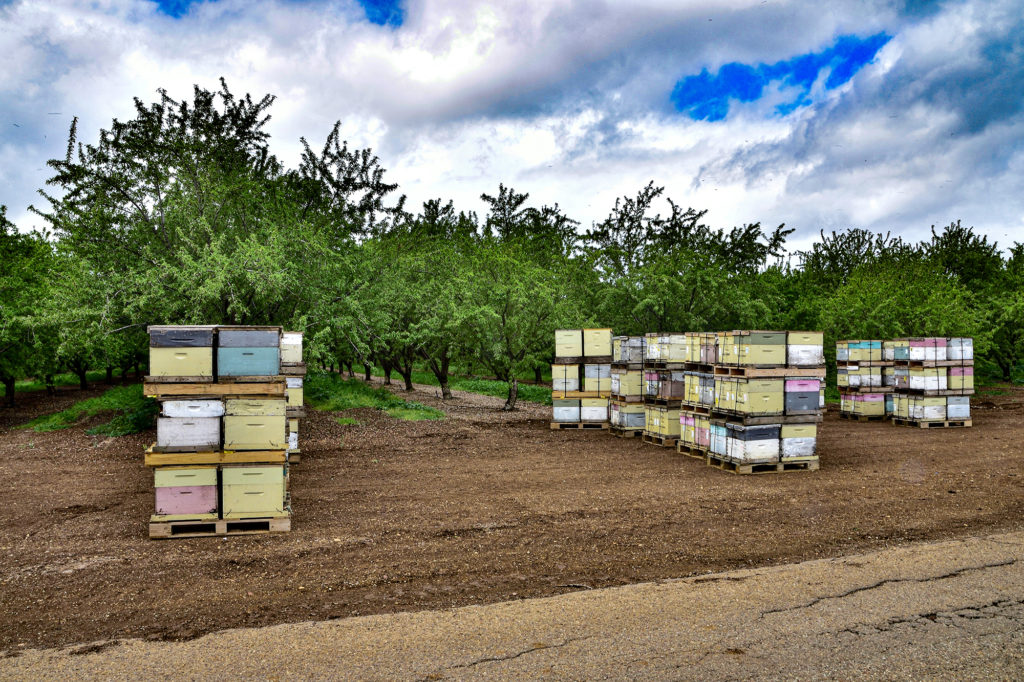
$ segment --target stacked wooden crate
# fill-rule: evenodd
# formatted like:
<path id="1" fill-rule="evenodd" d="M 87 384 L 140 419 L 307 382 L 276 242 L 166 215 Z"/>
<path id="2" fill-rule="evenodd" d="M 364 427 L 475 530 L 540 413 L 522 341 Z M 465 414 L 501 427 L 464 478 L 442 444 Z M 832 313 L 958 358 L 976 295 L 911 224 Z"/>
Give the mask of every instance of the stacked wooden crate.
<path id="1" fill-rule="evenodd" d="M 612 349 L 611 378 L 609 410 L 610 431 L 614 436 L 630 438 L 642 436 L 646 426 L 643 383 L 644 371 L 643 364 L 645 341 L 643 336 L 615 336 L 612 341 Z"/>
<path id="2" fill-rule="evenodd" d="M 823 335 L 819 332 L 787 331 L 730 331 L 717 333 L 715 362 L 709 365 L 714 378 L 713 407 L 698 404 L 709 417 L 709 435 L 705 461 L 708 465 L 738 473 L 758 473 L 817 470 L 819 464 L 816 445 L 818 424 L 822 421 L 824 368 Z M 710 351 L 704 350 L 704 359 L 711 359 Z M 699 452 L 695 436 L 694 449 Z"/>
<path id="3" fill-rule="evenodd" d="M 609 328 L 593 329 L 563 329 L 555 331 L 555 361 L 552 367 L 552 390 L 553 412 L 552 429 L 607 429 L 609 425 L 609 398 L 611 391 L 612 334 Z"/>
<path id="4" fill-rule="evenodd" d="M 287 447 L 289 464 L 293 465 L 300 462 L 301 452 L 299 445 L 299 421 L 305 417 L 304 398 L 304 379 L 306 372 L 306 366 L 303 360 L 303 332 L 282 332 L 280 350 L 280 373 L 285 376 L 287 401 L 286 414 L 288 422 L 288 440 Z"/>
<path id="5" fill-rule="evenodd" d="M 901 338 L 892 342 L 893 352 L 895 389 L 892 413 L 893 424 L 925 428 L 968 427 L 972 425 L 969 396 L 974 394 L 974 372 L 973 339 L 964 337 Z"/>
<path id="6" fill-rule="evenodd" d="M 892 395 L 895 388 L 893 349 L 891 343 L 880 340 L 843 340 L 836 343 L 837 386 L 840 394 L 840 418 L 861 421 L 882 421 L 891 413 L 893 404 Z"/>
<path id="7" fill-rule="evenodd" d="M 705 458 L 710 448 L 711 426 L 711 415 L 715 402 L 715 391 L 714 368 L 718 356 L 717 335 L 713 333 L 689 332 L 685 335 L 684 368 L 684 384 L 683 397 L 680 408 L 680 439 L 676 446 L 679 453 L 701 459 Z"/>
<path id="8" fill-rule="evenodd" d="M 665 447 L 675 448 L 681 436 L 680 410 L 685 388 L 686 336 L 681 333 L 650 333 L 645 336 L 645 352 L 643 364 L 643 384 L 645 420 L 644 441 Z"/>
<path id="9" fill-rule="evenodd" d="M 290 531 L 290 502 L 288 494 L 289 435 L 287 421 L 288 384 L 281 372 L 281 327 L 200 326 L 150 326 L 150 375 L 145 378 L 144 393 L 160 401 L 156 443 L 146 452 L 145 463 L 154 469 L 156 508 L 150 520 L 150 538 L 161 538 Z"/>

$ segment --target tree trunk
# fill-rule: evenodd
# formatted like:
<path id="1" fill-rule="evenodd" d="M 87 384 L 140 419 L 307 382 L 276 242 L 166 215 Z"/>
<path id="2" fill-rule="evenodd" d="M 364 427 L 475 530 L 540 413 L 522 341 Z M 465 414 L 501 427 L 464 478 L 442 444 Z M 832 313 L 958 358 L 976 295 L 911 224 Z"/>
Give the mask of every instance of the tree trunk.
<path id="1" fill-rule="evenodd" d="M 105 384 L 109 385 L 113 384 L 113 373 L 114 367 L 108 364 L 105 369 Z"/>
<path id="2" fill-rule="evenodd" d="M 1013 362 L 1005 360 L 997 354 L 994 359 L 1001 371 L 1003 381 L 1010 382 L 1012 379 L 1012 371 L 1014 364 Z"/>
<path id="3" fill-rule="evenodd" d="M 54 396 L 56 392 L 55 390 L 54 375 L 52 374 L 45 374 L 44 380 L 46 391 L 48 396 Z"/>
<path id="4" fill-rule="evenodd" d="M 134 361 L 134 377 L 136 381 L 141 380 L 141 362 L 137 357 Z"/>
<path id="5" fill-rule="evenodd" d="M 15 407 L 15 385 L 16 379 L 13 377 L 4 377 L 3 382 L 5 390 L 5 401 L 7 407 Z"/>
<path id="6" fill-rule="evenodd" d="M 383 385 L 391 385 L 391 376 L 393 369 L 393 367 L 390 361 L 382 361 L 381 365 L 383 369 L 384 374 L 384 378 Z"/>
<path id="7" fill-rule="evenodd" d="M 335 370 L 334 367 L 334 362 L 330 363 L 329 368 L 330 373 L 333 374 Z"/>
<path id="8" fill-rule="evenodd" d="M 534 379 L 535 383 L 539 384 L 543 382 L 543 378 L 542 371 L 543 373 L 543 368 L 539 366 L 534 366 Z"/>
<path id="9" fill-rule="evenodd" d="M 121 385 L 127 385 L 128 381 L 128 373 L 131 367 L 130 361 L 120 365 L 121 377 Z"/>
<path id="10" fill-rule="evenodd" d="M 440 358 L 440 363 L 431 358 L 427 358 L 430 369 L 437 380 L 441 389 L 442 400 L 449 400 L 453 398 L 449 385 L 449 380 L 448 373 L 450 361 L 447 353 L 443 353 Z"/>
<path id="11" fill-rule="evenodd" d="M 76 365 L 73 369 L 73 373 L 78 377 L 80 384 L 80 390 L 88 390 L 87 375 L 87 368 L 80 365 Z"/>
<path id="12" fill-rule="evenodd" d="M 368 383 L 372 382 L 372 364 L 368 363 L 364 363 L 364 381 Z"/>
<path id="13" fill-rule="evenodd" d="M 349 379 L 354 378 L 355 374 L 354 373 L 354 363 L 350 362 L 349 361 L 346 365 L 348 373 Z"/>
<path id="14" fill-rule="evenodd" d="M 503 411 L 514 411 L 518 395 L 518 379 L 513 375 L 509 380 L 509 389 L 508 398 L 503 408 Z"/>

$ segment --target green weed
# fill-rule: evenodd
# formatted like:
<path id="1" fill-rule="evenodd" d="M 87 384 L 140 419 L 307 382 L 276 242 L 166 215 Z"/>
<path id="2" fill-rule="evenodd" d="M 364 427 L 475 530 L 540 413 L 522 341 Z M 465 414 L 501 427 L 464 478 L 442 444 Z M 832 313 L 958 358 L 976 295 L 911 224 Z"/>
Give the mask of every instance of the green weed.
<path id="1" fill-rule="evenodd" d="M 304 384 L 304 397 L 315 409 L 326 411 L 341 411 L 352 409 L 369 407 L 384 411 L 394 418 L 408 420 L 443 419 L 445 415 L 442 411 L 414 402 L 404 400 L 384 388 L 374 388 L 357 379 L 343 379 L 339 374 L 309 374 Z"/>
<path id="2" fill-rule="evenodd" d="M 109 412 L 113 413 L 112 420 L 89 429 L 88 433 L 94 435 L 119 436 L 140 432 L 153 427 L 159 408 L 158 402 L 142 395 L 142 385 L 135 385 L 112 388 L 100 396 L 80 401 L 60 412 L 39 417 L 22 426 L 38 432 L 46 432 L 70 427 L 96 415 Z"/>

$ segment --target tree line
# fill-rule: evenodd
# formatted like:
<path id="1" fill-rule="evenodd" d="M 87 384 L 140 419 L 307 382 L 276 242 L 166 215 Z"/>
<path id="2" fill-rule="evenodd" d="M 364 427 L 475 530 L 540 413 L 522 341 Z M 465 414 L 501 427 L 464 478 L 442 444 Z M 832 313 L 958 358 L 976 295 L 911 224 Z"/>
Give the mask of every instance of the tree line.
<path id="1" fill-rule="evenodd" d="M 826 233 L 806 252 L 787 253 L 789 229 L 752 223 L 724 231 L 705 224 L 706 212 L 679 205 L 653 182 L 615 203 L 606 218 L 586 229 L 556 206 L 534 205 L 527 194 L 503 185 L 481 197 L 488 209 L 483 217 L 437 198 L 411 210 L 372 150 L 349 148 L 336 123 L 321 146 L 303 140 L 298 166 L 289 169 L 271 153 L 266 128 L 274 98 L 236 97 L 223 80 L 216 92 L 196 87 L 190 99 L 176 100 L 163 90 L 152 104 L 135 99 L 135 117 L 100 130 L 95 141 L 82 141 L 73 122 L 65 157 L 48 162 L 52 174 L 34 211 L 47 227 L 42 231 L 20 234 L 0 208 L 0 378 L 13 405 L 15 380 L 32 375 L 52 386 L 54 374 L 73 371 L 84 387 L 89 369 L 125 372 L 146 363 L 148 324 L 276 324 L 305 332 L 308 361 L 326 368 L 397 373 L 411 389 L 413 366 L 430 369 L 448 398 L 448 376 L 454 367 L 509 382 L 508 409 L 515 408 L 519 375 L 540 379 L 553 354 L 553 330 L 560 327 L 611 326 L 618 333 L 737 329 L 824 329 L 828 351 L 838 338 L 888 338 L 917 335 L 973 336 L 978 354 L 1003 379 L 1012 379 L 1024 347 L 1024 246 L 1016 242 L 1007 253 L 957 220 L 918 243 L 858 229 Z"/>

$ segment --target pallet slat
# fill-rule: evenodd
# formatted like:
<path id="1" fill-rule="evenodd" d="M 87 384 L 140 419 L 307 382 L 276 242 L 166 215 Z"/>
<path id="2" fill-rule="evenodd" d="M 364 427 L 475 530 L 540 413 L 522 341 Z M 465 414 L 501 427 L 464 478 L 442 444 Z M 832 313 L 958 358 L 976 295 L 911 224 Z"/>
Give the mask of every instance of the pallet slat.
<path id="1" fill-rule="evenodd" d="M 743 475 L 779 473 L 802 471 L 815 471 L 819 469 L 819 461 L 816 457 L 812 459 L 781 461 L 770 463 L 753 463 L 747 464 L 734 462 L 714 454 L 708 454 L 705 459 L 706 464 L 711 467 L 716 468 L 736 474 Z"/>
<path id="2" fill-rule="evenodd" d="M 551 422 L 549 427 L 553 430 L 567 430 L 571 429 L 584 430 L 607 430 L 610 426 L 608 422 Z"/>
<path id="3" fill-rule="evenodd" d="M 242 519 L 229 519 L 207 520 L 200 519 L 167 521 L 151 520 L 149 524 L 149 538 L 154 539 L 165 539 L 183 537 L 211 537 L 231 535 L 245 535 L 289 532 L 291 528 L 291 516 Z"/>

